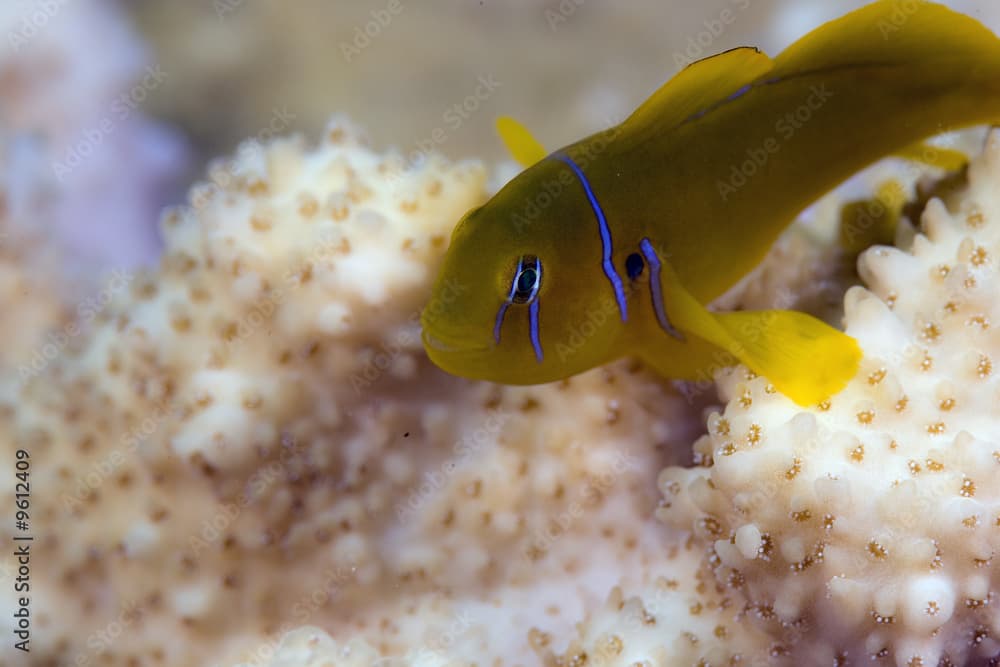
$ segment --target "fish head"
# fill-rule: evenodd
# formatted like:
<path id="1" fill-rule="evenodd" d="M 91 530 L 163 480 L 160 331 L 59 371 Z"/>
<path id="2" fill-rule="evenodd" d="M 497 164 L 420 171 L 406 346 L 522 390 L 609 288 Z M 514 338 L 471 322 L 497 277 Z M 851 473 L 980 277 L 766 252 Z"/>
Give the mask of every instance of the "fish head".
<path id="1" fill-rule="evenodd" d="M 534 384 L 559 380 L 603 362 L 617 332 L 612 322 L 619 316 L 601 272 L 602 247 L 593 211 L 567 166 L 548 158 L 520 174 L 484 205 L 468 212 L 456 226 L 430 299 L 421 316 L 423 346 L 437 366 L 455 375 L 510 384 Z"/>

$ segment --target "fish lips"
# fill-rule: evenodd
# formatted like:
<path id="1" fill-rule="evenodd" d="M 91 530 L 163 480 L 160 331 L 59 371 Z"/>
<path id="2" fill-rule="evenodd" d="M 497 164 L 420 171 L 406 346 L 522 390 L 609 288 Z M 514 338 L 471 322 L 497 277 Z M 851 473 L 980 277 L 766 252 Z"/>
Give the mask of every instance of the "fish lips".
<path id="1" fill-rule="evenodd" d="M 456 339 L 451 339 L 434 334 L 424 328 L 421 334 L 422 341 L 426 349 L 449 354 L 465 354 L 480 353 L 488 351 L 492 346 L 485 345 L 481 346 L 470 345 L 464 342 L 460 342 Z"/>

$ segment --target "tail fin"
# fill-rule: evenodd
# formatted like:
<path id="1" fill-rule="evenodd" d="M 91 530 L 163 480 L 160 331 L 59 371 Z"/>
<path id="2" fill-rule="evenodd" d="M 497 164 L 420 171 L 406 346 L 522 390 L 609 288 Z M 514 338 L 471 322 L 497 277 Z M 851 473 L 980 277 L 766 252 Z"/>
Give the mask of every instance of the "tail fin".
<path id="1" fill-rule="evenodd" d="M 943 5 L 923 0 L 879 0 L 820 26 L 791 45 L 775 58 L 773 71 L 769 76 L 776 78 L 805 71 L 866 63 L 912 66 L 917 72 L 921 66 L 950 63 L 967 69 L 971 63 L 990 63 L 995 67 L 1000 61 L 1000 41 L 995 34 L 974 18 L 954 11 Z"/>

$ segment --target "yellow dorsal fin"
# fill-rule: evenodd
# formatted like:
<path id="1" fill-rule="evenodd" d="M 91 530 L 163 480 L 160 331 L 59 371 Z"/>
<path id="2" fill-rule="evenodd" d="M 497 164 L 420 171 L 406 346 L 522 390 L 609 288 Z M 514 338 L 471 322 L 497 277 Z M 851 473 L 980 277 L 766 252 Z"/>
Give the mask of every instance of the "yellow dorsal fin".
<path id="1" fill-rule="evenodd" d="M 529 167 L 546 157 L 547 152 L 524 125 L 509 116 L 503 116 L 496 119 L 496 129 L 508 151 L 515 161 L 525 168 Z"/>
<path id="2" fill-rule="evenodd" d="M 801 406 L 815 405 L 840 391 L 856 373 L 862 356 L 858 343 L 851 337 L 815 318 L 800 312 L 779 310 L 714 313 L 709 311 L 681 286 L 669 265 L 664 264 L 664 298 L 671 321 L 679 328 L 721 347 L 757 373 L 765 377 L 782 393 Z"/>
<path id="3" fill-rule="evenodd" d="M 923 0 L 876 0 L 872 4 L 822 25 L 798 40 L 773 60 L 754 47 L 740 47 L 694 62 L 662 86 L 626 120 L 623 126 L 630 129 L 641 128 L 653 123 L 663 127 L 672 127 L 696 118 L 740 95 L 748 85 L 758 80 L 775 81 L 790 75 L 800 75 L 807 71 L 854 67 L 906 65 L 917 68 L 929 60 L 940 62 L 942 51 L 957 62 L 1000 62 L 1000 43 L 992 32 L 974 19 L 937 4 Z M 938 48 L 928 48 L 928 43 L 934 43 Z"/>
<path id="4" fill-rule="evenodd" d="M 956 171 L 968 165 L 968 158 L 962 151 L 937 146 L 920 141 L 896 151 L 894 156 L 948 171 Z"/>
<path id="5" fill-rule="evenodd" d="M 624 122 L 622 126 L 632 128 L 643 127 L 651 123 L 662 124 L 669 127 L 678 125 L 726 101 L 738 93 L 746 86 L 771 69 L 773 62 L 767 55 L 752 47 L 739 47 L 692 63 L 663 85 Z"/>

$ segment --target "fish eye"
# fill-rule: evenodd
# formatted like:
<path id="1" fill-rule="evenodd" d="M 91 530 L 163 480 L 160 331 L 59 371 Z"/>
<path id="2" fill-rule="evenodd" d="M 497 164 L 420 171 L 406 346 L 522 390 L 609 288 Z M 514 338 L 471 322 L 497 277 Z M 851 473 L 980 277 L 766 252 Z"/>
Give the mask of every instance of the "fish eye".
<path id="1" fill-rule="evenodd" d="M 537 296 L 541 284 L 542 270 L 541 264 L 538 258 L 532 255 L 524 255 L 519 260 L 508 299 L 509 303 L 526 304 L 532 302 Z"/>
<path id="2" fill-rule="evenodd" d="M 644 267 L 644 261 L 641 255 L 637 253 L 631 253 L 626 259 L 625 266 L 628 277 L 632 280 L 634 280 L 642 274 Z"/>

